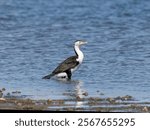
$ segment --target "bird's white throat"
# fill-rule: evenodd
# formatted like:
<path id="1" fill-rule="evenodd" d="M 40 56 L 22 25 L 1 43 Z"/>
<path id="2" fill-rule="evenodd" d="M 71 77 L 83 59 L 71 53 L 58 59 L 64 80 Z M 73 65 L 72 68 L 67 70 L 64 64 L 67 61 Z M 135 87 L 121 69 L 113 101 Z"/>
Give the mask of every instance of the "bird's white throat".
<path id="1" fill-rule="evenodd" d="M 84 56 L 78 45 L 75 45 L 74 47 L 75 51 L 78 56 L 77 60 L 79 63 L 80 65 L 82 63 Z"/>

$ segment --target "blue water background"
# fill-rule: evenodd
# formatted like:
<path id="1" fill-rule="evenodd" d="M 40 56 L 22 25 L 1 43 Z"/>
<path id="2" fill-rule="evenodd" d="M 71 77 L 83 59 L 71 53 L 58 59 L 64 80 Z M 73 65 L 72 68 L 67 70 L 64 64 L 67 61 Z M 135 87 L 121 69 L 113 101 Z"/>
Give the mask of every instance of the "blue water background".
<path id="1" fill-rule="evenodd" d="M 72 96 L 82 95 L 82 91 L 88 93 L 88 97 L 113 97 L 126 95 L 130 95 L 139 101 L 150 101 L 150 0 L 68 0 L 0 0 L 0 88 L 6 88 L 6 92 L 21 91 L 21 95 L 26 98 L 39 99 L 69 99 L 74 97 Z M 61 82 L 53 80 L 43 80 L 41 78 L 52 71 L 61 61 L 74 54 L 73 49 L 74 40 L 83 39 L 88 41 L 88 44 L 81 48 L 84 53 L 85 57 L 84 61 L 79 70 L 74 73 L 72 78 L 73 82 Z"/>

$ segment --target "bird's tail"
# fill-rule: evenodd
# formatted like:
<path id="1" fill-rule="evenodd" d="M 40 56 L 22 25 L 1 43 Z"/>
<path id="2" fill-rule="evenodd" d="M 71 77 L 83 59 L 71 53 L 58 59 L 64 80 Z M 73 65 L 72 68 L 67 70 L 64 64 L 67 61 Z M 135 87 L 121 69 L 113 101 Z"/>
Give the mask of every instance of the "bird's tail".
<path id="1" fill-rule="evenodd" d="M 53 75 L 54 77 L 54 74 L 50 74 L 45 76 L 41 79 L 50 79 Z"/>

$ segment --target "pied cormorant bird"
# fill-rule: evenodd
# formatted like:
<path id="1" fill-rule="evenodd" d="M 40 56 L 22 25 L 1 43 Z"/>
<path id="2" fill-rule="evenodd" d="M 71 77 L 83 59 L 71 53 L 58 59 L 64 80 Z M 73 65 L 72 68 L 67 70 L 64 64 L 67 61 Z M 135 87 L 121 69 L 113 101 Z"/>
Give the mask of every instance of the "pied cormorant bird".
<path id="1" fill-rule="evenodd" d="M 43 77 L 43 79 L 50 79 L 51 77 L 64 78 L 70 80 L 73 72 L 79 67 L 83 60 L 84 56 L 81 50 L 80 51 L 80 46 L 87 43 L 86 41 L 81 40 L 77 40 L 74 45 L 74 50 L 76 55 L 74 56 L 72 56 L 68 58 L 58 65 L 58 67 L 53 71 L 52 72 L 52 73 Z"/>

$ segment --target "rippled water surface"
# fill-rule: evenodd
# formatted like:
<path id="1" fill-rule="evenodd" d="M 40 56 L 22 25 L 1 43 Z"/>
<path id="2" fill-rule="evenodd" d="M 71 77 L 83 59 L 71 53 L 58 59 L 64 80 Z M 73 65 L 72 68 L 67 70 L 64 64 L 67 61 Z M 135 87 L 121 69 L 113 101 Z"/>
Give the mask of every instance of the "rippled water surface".
<path id="1" fill-rule="evenodd" d="M 112 1 L 98 0 L 19 0 L 0 0 L 0 88 L 6 88 L 7 92 L 20 91 L 22 96 L 35 99 L 67 99 L 79 96 L 84 97 L 110 97 L 126 95 L 130 95 L 139 101 L 150 101 L 150 1 L 146 0 L 114 0 Z M 85 57 L 84 61 L 79 70 L 73 74 L 72 81 L 68 82 L 65 82 L 53 80 L 43 80 L 41 78 L 50 72 L 64 59 L 74 54 L 73 49 L 73 42 L 78 39 L 85 39 L 89 43 L 81 48 L 84 53 Z"/>

